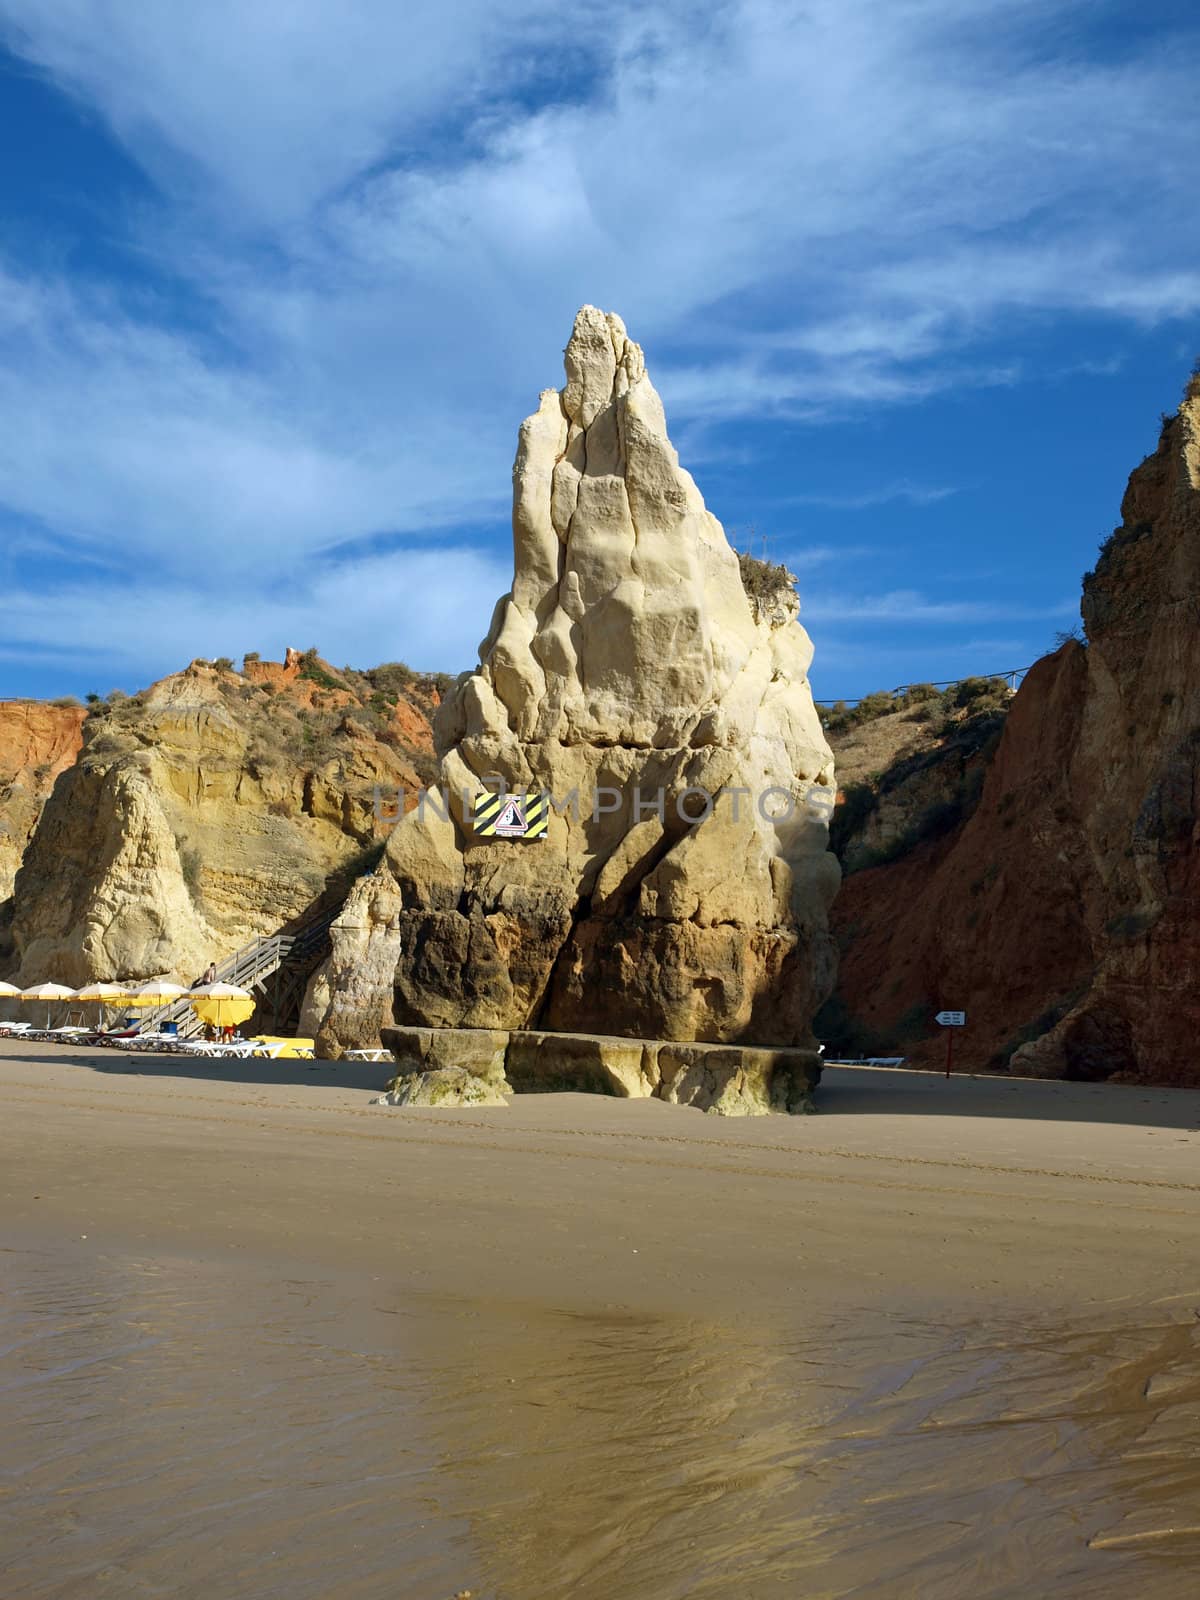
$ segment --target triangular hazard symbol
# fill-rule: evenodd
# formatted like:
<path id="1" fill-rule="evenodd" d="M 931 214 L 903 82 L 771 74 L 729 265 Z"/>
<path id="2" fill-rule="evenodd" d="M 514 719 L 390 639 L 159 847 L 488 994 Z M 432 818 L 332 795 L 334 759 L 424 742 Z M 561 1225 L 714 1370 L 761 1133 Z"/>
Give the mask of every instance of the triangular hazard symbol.
<path id="1" fill-rule="evenodd" d="M 526 821 L 522 803 L 514 797 L 507 800 L 497 818 L 495 826 L 497 832 L 510 831 L 523 833 L 526 829 Z"/>

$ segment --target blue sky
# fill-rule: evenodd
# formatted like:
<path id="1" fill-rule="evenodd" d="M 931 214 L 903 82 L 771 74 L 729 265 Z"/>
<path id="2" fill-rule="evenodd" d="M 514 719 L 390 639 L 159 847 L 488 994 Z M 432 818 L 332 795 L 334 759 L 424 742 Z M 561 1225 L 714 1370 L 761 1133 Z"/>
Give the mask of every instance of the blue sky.
<path id="1" fill-rule="evenodd" d="M 561 376 L 561 351 L 579 303 L 618 310 L 644 348 L 682 458 L 730 534 L 796 569 L 820 697 L 1026 665 L 1076 621 L 1080 575 L 1115 522 L 1126 475 L 1153 444 L 1200 348 L 1200 213 L 1194 199 L 1200 136 L 1200 21 L 1192 4 L 1088 0 L 613 1 L 599 14 L 536 1 L 212 0 L 197 8 L 98 0 L 0 0 L 0 694 L 52 694 L 135 687 L 193 658 L 317 645 L 337 664 L 403 658 L 424 669 L 468 666 L 511 571 L 508 477 L 519 421 Z"/>

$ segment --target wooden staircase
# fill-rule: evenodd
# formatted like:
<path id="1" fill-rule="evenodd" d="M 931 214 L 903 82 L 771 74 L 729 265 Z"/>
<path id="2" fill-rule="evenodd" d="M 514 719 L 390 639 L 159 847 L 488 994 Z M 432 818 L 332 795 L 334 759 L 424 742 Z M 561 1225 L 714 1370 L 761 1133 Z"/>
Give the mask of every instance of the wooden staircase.
<path id="1" fill-rule="evenodd" d="M 329 929 L 339 910 L 332 909 L 290 932 L 259 937 L 216 966 L 217 981 L 239 986 L 258 996 L 260 1009 L 269 1009 L 276 1021 L 298 1013 L 309 975 L 329 946 Z M 175 1023 L 179 1038 L 196 1037 L 205 1025 L 197 1016 L 188 998 L 182 997 L 141 1014 L 141 1031 L 161 1030 L 164 1023 Z"/>

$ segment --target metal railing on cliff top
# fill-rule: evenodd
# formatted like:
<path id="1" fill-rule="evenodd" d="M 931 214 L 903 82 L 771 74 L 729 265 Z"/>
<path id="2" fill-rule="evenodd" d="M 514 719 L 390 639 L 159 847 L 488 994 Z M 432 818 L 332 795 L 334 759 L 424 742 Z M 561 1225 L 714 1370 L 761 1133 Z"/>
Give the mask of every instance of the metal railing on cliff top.
<path id="1" fill-rule="evenodd" d="M 953 680 L 916 680 L 884 692 L 895 698 L 900 698 L 916 686 L 940 689 L 952 688 L 973 678 L 1004 680 L 1010 689 L 1015 691 L 1030 668 L 1026 667 L 987 673 L 972 673 Z M 831 708 L 836 705 L 853 706 L 869 696 L 858 696 L 831 699 L 814 698 L 814 705 Z"/>

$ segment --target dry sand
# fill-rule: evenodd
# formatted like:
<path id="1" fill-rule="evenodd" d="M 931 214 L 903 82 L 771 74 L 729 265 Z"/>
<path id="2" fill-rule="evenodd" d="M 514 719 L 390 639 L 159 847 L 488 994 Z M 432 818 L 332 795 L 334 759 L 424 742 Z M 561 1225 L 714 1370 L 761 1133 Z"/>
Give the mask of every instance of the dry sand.
<path id="1" fill-rule="evenodd" d="M 1192 1595 L 1200 1544 L 1200 1349 L 1200 1095 L 1167 1091 L 832 1068 L 819 1092 L 821 1116 L 728 1121 L 653 1102 L 528 1095 L 501 1109 L 400 1111 L 371 1105 L 390 1069 L 298 1063 L 201 1064 L 0 1041 L 0 1193 L 8 1315 L 0 1364 L 0 1524 L 9 1543 L 9 1599 L 104 1595 L 386 1597 L 474 1594 L 510 1600 L 826 1596 Z"/>

